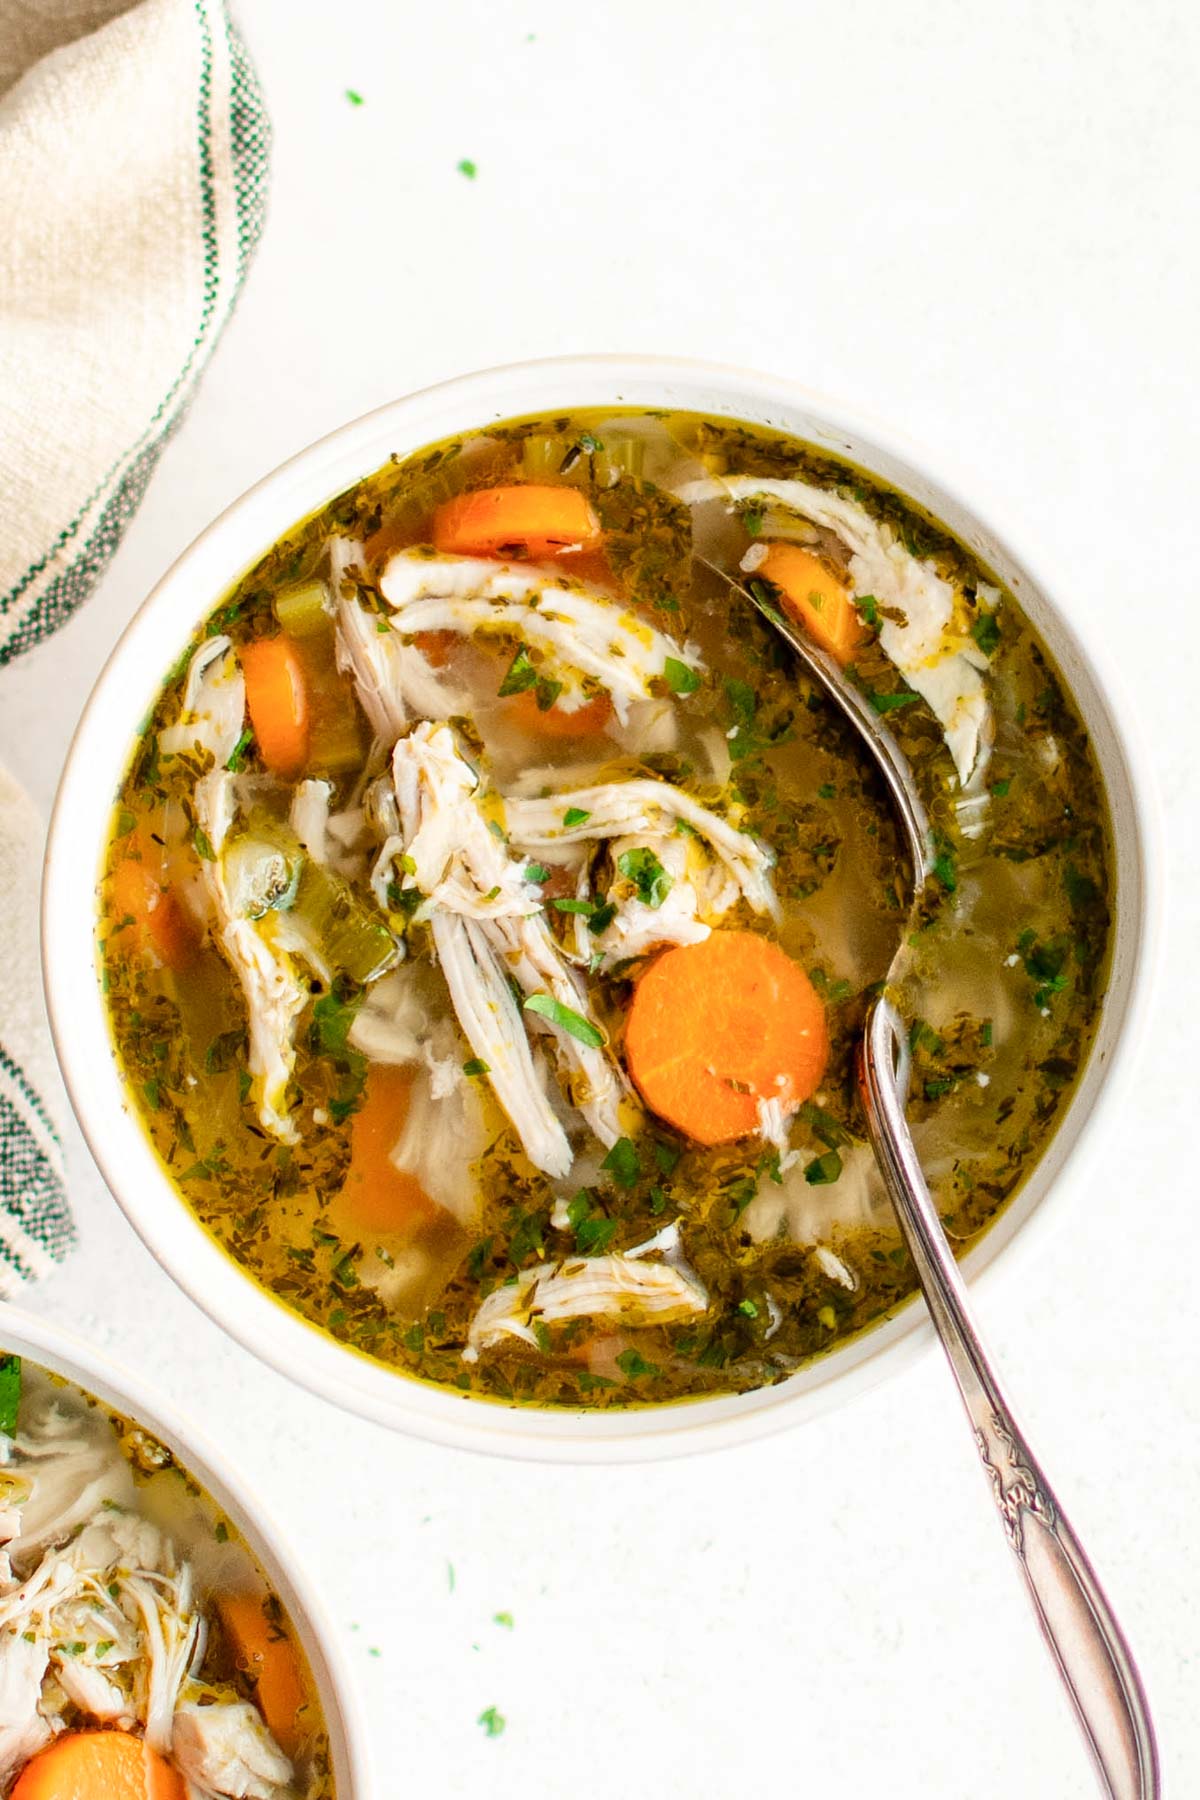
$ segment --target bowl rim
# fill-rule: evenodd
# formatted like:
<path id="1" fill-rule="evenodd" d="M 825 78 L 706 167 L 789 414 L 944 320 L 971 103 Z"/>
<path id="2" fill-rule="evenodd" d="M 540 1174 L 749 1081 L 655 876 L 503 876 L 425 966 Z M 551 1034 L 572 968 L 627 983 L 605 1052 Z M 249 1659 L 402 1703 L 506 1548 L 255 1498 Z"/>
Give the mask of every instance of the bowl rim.
<path id="1" fill-rule="evenodd" d="M 921 477 L 1005 552 L 1034 587 L 1093 687 L 1129 794 L 1133 889 L 1127 903 L 1136 917 L 1124 1003 L 1088 1110 L 1079 1117 L 1044 1190 L 1020 1218 L 1020 1194 L 961 1263 L 969 1281 L 1016 1262 L 1012 1246 L 1045 1247 L 1047 1227 L 1063 1222 L 1062 1193 L 1084 1188 L 1083 1173 L 1133 1076 L 1161 960 L 1163 891 L 1160 800 L 1133 710 L 1103 645 L 1083 643 L 1060 596 L 1072 591 L 1009 531 L 996 529 L 983 483 L 956 458 L 956 475 L 946 474 L 937 455 L 877 417 L 808 386 L 753 369 L 683 358 L 605 353 L 546 358 L 472 371 L 394 399 L 326 433 L 261 478 L 220 513 L 169 566 L 134 613 L 98 676 L 70 744 L 56 796 L 47 845 L 42 894 L 43 971 L 53 1039 L 74 1110 L 101 1173 L 135 1230 L 173 1280 L 242 1346 L 329 1401 L 431 1441 L 497 1455 L 561 1462 L 612 1462 L 687 1454 L 756 1439 L 818 1413 L 912 1364 L 933 1342 L 932 1326 L 915 1298 L 847 1346 L 772 1387 L 732 1396 L 602 1413 L 511 1407 L 466 1398 L 379 1367 L 287 1309 L 228 1258 L 179 1197 L 136 1123 L 142 1156 L 129 1132 L 115 1060 L 107 1049 L 112 1078 L 102 1096 L 103 1075 L 77 1049 L 79 984 L 88 963 L 93 1010 L 103 1011 L 93 959 L 95 865 L 89 865 L 82 899 L 57 872 L 71 861 L 69 833 L 82 818 L 94 739 L 109 743 L 113 794 L 133 735 L 127 724 L 116 757 L 103 716 L 126 668 L 205 562 L 225 571 L 186 612 L 197 623 L 226 588 L 284 529 L 387 459 L 366 449 L 395 431 L 406 453 L 441 436 L 420 426 L 471 404 L 473 426 L 567 406 L 544 391 L 605 382 L 608 406 L 625 403 L 619 387 L 633 383 L 719 388 L 730 418 L 769 420 L 771 407 L 805 412 L 827 425 L 834 450 L 846 433 Z M 1051 1161 L 1079 1105 L 1075 1093 L 1038 1168 Z M 282 516 L 270 535 L 247 531 L 247 522 L 275 506 Z M 250 548 L 239 558 L 221 550 L 240 528 Z M 136 1181 L 122 1167 L 116 1139 L 138 1166 Z M 156 691 L 170 654 L 162 657 L 145 691 Z M 214 1258 L 235 1275 L 239 1291 L 221 1279 Z M 76 939 L 82 911 L 87 926 L 83 960 Z M 173 1231 L 188 1239 L 186 1250 L 168 1246 Z"/>
<path id="2" fill-rule="evenodd" d="M 377 1791 L 365 1714 L 333 1621 L 302 1565 L 302 1560 L 266 1504 L 215 1441 L 191 1420 L 173 1399 L 148 1387 L 137 1374 L 60 1325 L 7 1302 L 0 1302 L 0 1348 L 67 1379 L 86 1393 L 136 1422 L 164 1441 L 186 1469 L 233 1520 L 274 1589 L 284 1601 L 308 1659 L 329 1732 L 338 1800 L 372 1800 Z"/>

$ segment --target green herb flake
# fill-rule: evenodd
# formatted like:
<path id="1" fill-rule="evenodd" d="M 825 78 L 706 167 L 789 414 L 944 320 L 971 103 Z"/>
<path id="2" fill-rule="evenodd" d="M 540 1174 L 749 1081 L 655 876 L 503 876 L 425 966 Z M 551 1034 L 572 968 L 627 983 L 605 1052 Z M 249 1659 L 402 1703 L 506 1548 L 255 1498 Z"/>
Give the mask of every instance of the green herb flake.
<path id="1" fill-rule="evenodd" d="M 563 827 L 572 828 L 584 824 L 591 816 L 590 811 L 574 807 L 567 809 L 563 816 Z"/>
<path id="2" fill-rule="evenodd" d="M 639 1351 L 631 1347 L 619 1354 L 616 1360 L 618 1366 L 629 1379 L 658 1376 L 661 1372 L 659 1367 L 643 1358 Z"/>
<path id="3" fill-rule="evenodd" d="M 514 1619 L 512 1613 L 507 1611 L 501 1611 L 493 1614 L 493 1622 L 497 1625 L 503 1628 L 511 1631 L 514 1627 Z"/>
<path id="4" fill-rule="evenodd" d="M 865 595 L 856 597 L 855 605 L 863 621 L 870 627 L 877 627 L 879 619 L 879 603 L 874 595 Z"/>
<path id="5" fill-rule="evenodd" d="M 701 677 L 696 670 L 679 659 L 667 655 L 664 662 L 664 678 L 670 691 L 676 694 L 687 695 L 695 692 L 701 686 Z"/>
<path id="6" fill-rule="evenodd" d="M 665 1140 L 656 1139 L 654 1143 L 654 1156 L 657 1167 L 666 1176 L 674 1172 L 682 1155 L 682 1147 Z"/>
<path id="7" fill-rule="evenodd" d="M 613 1145 L 600 1165 L 601 1169 L 611 1174 L 616 1185 L 626 1190 L 635 1186 L 642 1174 L 640 1158 L 636 1146 L 628 1137 L 621 1137 Z"/>
<path id="8" fill-rule="evenodd" d="M 528 863 L 525 868 L 523 878 L 531 884 L 540 885 L 545 883 L 550 877 L 550 870 L 546 865 L 539 863 Z"/>
<path id="9" fill-rule="evenodd" d="M 192 836 L 192 842 L 198 856 L 203 860 L 211 862 L 216 860 L 215 853 L 209 839 L 200 826 L 196 825 L 193 829 Z"/>
<path id="10" fill-rule="evenodd" d="M 472 1280 L 478 1282 L 491 1255 L 494 1239 L 490 1236 L 476 1242 L 467 1256 L 467 1269 Z"/>
<path id="11" fill-rule="evenodd" d="M 344 92 L 345 98 L 352 107 L 361 107 L 364 103 L 364 98 L 362 94 L 351 88 L 347 88 Z"/>
<path id="12" fill-rule="evenodd" d="M 982 610 L 971 626 L 971 635 L 981 652 L 989 658 L 993 656 L 1001 641 L 1001 632 L 994 613 Z"/>
<path id="13" fill-rule="evenodd" d="M 759 1311 L 758 1305 L 751 1298 L 745 1298 L 739 1304 L 737 1309 L 739 1313 L 751 1319 L 757 1318 Z"/>
<path id="14" fill-rule="evenodd" d="M 462 1073 L 468 1077 L 476 1077 L 490 1074 L 490 1065 L 481 1058 L 472 1058 L 462 1064 Z"/>
<path id="15" fill-rule="evenodd" d="M 477 1723 L 484 1728 L 485 1733 L 488 1738 L 496 1738 L 504 1733 L 507 1721 L 495 1706 L 488 1706 L 478 1717 Z"/>
<path id="16" fill-rule="evenodd" d="M 598 1215 L 592 1215 L 580 1221 L 575 1233 L 577 1249 L 582 1256 L 602 1255 L 609 1247 L 616 1233 L 617 1222 Z"/>
<path id="17" fill-rule="evenodd" d="M 1007 796 L 1011 787 L 1011 779 L 1003 779 L 995 781 L 991 786 L 990 791 L 993 797 L 999 798 L 1003 798 Z"/>
<path id="18" fill-rule="evenodd" d="M 474 180 L 478 172 L 476 163 L 472 159 L 462 158 L 456 165 L 456 171 L 469 180 Z"/>
<path id="19" fill-rule="evenodd" d="M 252 728 L 246 726 L 241 733 L 228 757 L 226 767 L 233 772 L 238 772 L 242 769 L 246 755 L 254 741 L 254 734 Z"/>
<path id="20" fill-rule="evenodd" d="M 948 893 L 956 892 L 957 878 L 956 865 L 953 851 L 948 844 L 942 844 L 932 865 L 932 873 Z"/>
<path id="21" fill-rule="evenodd" d="M 654 852 L 646 846 L 636 846 L 618 856 L 617 865 L 620 874 L 633 884 L 639 901 L 651 909 L 656 909 L 663 904 L 673 885 L 673 881 Z"/>
<path id="22" fill-rule="evenodd" d="M 876 712 L 883 714 L 906 707 L 917 702 L 921 696 L 912 691 L 887 693 L 870 692 L 868 696 L 870 703 Z"/>
<path id="23" fill-rule="evenodd" d="M 536 993 L 525 998 L 523 1009 L 544 1018 L 590 1048 L 601 1048 L 605 1041 L 603 1033 L 591 1022 L 572 1009 L 562 1004 L 549 994 Z"/>
<path id="24" fill-rule="evenodd" d="M 830 1185 L 838 1180 L 842 1172 L 842 1162 L 837 1150 L 829 1150 L 809 1163 L 805 1169 L 805 1179 L 811 1185 Z"/>
<path id="25" fill-rule="evenodd" d="M 528 648 L 522 643 L 516 651 L 500 684 L 498 691 L 500 697 L 511 697 L 536 687 L 538 680 L 537 670 L 531 660 Z"/>

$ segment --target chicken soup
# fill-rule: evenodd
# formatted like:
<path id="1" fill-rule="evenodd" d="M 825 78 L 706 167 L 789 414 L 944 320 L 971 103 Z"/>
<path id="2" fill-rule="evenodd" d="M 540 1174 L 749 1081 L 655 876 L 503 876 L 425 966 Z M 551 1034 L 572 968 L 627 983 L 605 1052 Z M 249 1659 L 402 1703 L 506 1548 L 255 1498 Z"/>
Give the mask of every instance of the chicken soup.
<path id="1" fill-rule="evenodd" d="M 0 1793 L 12 1800 L 109 1800 L 136 1794 L 155 1800 L 333 1800 L 327 1735 L 312 1679 L 288 1616 L 235 1528 L 162 1442 L 65 1381 L 0 1350 Z"/>
<path id="2" fill-rule="evenodd" d="M 949 1234 L 962 1247 L 984 1230 L 1043 1152 L 1088 1051 L 1104 986 L 1111 886 L 1104 793 L 1085 733 L 1060 676 L 1018 604 L 946 529 L 860 470 L 777 433 L 692 415 L 622 411 L 513 421 L 394 462 L 301 523 L 224 596 L 163 681 L 119 792 L 101 890 L 99 956 L 127 1092 L 184 1202 L 255 1282 L 343 1344 L 422 1379 L 491 1400 L 578 1408 L 660 1402 L 774 1383 L 898 1307 L 916 1283 L 865 1140 L 852 1066 L 866 1006 L 907 937 L 915 1137 Z M 843 665 L 905 747 L 936 833 L 934 877 L 910 921 L 911 871 L 882 786 L 860 744 L 779 635 L 719 570 L 800 624 Z"/>

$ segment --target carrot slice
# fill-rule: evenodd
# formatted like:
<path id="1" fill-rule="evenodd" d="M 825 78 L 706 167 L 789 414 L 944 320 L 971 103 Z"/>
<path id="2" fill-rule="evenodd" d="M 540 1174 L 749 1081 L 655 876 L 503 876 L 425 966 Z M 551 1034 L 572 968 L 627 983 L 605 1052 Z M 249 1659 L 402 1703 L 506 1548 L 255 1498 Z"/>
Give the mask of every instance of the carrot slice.
<path id="1" fill-rule="evenodd" d="M 414 1078 L 410 1069 L 374 1063 L 367 1074 L 363 1102 L 351 1118 L 351 1157 L 341 1196 L 357 1226 L 366 1231 L 414 1233 L 439 1211 L 414 1177 L 397 1169 L 389 1157 L 404 1127 Z"/>
<path id="2" fill-rule="evenodd" d="M 625 1051 L 630 1072 L 649 1108 L 700 1144 L 725 1143 L 760 1131 L 759 1101 L 779 1100 L 787 1110 L 807 1099 L 817 1088 L 828 1059 L 829 1043 L 823 1006 L 805 972 L 772 941 L 751 932 L 717 931 L 700 943 L 668 949 L 652 963 L 637 984 L 626 1022 Z"/>
<path id="3" fill-rule="evenodd" d="M 109 879 L 109 902 L 112 914 L 118 922 L 125 921 L 113 934 L 117 943 L 139 950 L 150 949 L 162 964 L 175 971 L 185 969 L 194 959 L 198 942 L 192 923 L 171 890 L 157 881 L 143 861 L 130 856 L 117 863 Z"/>
<path id="4" fill-rule="evenodd" d="M 437 507 L 433 516 L 433 545 L 440 551 L 459 555 L 496 556 L 511 548 L 534 558 L 555 555 L 567 549 L 588 549 L 600 541 L 601 532 L 598 518 L 584 494 L 573 487 L 525 484 L 482 489 L 462 494 Z"/>
<path id="5" fill-rule="evenodd" d="M 303 770 L 308 753 L 309 703 L 303 669 L 297 650 L 286 637 L 278 636 L 249 643 L 240 650 L 247 705 L 259 750 L 268 768 L 283 778 L 293 778 Z"/>
<path id="6" fill-rule="evenodd" d="M 509 705 L 510 718 L 527 734 L 553 739 L 567 739 L 599 735 L 605 731 L 613 715 L 612 703 L 606 694 L 597 695 L 573 711 L 568 711 L 556 704 L 545 710 L 538 708 L 536 694 L 532 689 L 511 698 Z"/>
<path id="7" fill-rule="evenodd" d="M 294 1754 L 304 1731 L 303 1713 L 310 1703 L 294 1645 L 269 1617 L 260 1598 L 248 1595 L 225 1595 L 218 1602 L 218 1609 L 238 1669 L 254 1684 L 254 1698 L 263 1719 L 286 1755 Z"/>
<path id="8" fill-rule="evenodd" d="M 753 572 L 779 588 L 784 611 L 804 627 L 812 638 L 844 666 L 870 635 L 855 607 L 849 587 L 810 552 L 789 542 L 773 542 L 767 546 L 767 555 Z"/>
<path id="9" fill-rule="evenodd" d="M 11 1800 L 187 1800 L 183 1776 L 141 1739 L 119 1730 L 66 1732 L 28 1763 L 12 1789 Z"/>

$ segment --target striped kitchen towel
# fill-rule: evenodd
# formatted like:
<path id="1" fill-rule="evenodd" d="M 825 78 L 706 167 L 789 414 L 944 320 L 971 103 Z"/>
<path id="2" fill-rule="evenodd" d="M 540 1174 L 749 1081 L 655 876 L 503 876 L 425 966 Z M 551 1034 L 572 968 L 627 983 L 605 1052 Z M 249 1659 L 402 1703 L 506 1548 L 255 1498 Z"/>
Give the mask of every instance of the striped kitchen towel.
<path id="1" fill-rule="evenodd" d="M 0 600 L 0 666 L 40 641 L 71 615 L 105 569 L 229 317 L 262 228 L 270 135 L 257 82 L 222 0 L 5 0 L 0 5 Z M 70 1246 L 72 1231 L 53 1111 L 61 1103 L 45 1029 L 37 956 L 36 915 L 43 832 L 40 821 L 16 785 L 0 769 L 0 1296 L 44 1273 Z M 0 759 L 5 745 L 0 698 Z"/>

